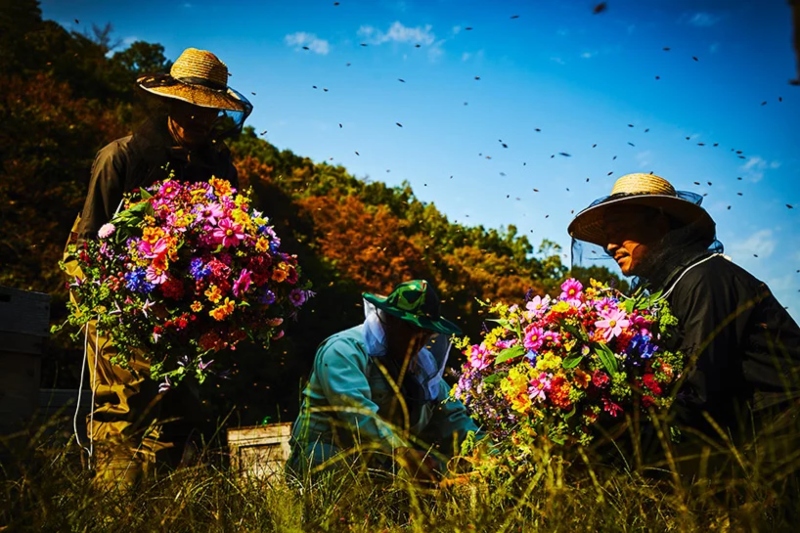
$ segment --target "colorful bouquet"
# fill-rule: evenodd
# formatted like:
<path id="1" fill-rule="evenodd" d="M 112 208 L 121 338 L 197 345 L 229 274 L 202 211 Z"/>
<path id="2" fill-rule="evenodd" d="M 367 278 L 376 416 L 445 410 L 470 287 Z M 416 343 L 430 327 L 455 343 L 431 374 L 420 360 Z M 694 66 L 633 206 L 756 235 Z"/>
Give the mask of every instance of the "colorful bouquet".
<path id="1" fill-rule="evenodd" d="M 280 251 L 280 240 L 264 215 L 252 208 L 247 194 L 238 194 L 227 181 L 213 178 L 207 183 L 187 183 L 168 179 L 125 198 L 121 211 L 99 230 L 97 239 L 86 241 L 71 251 L 81 272 L 70 285 L 76 299 L 70 306 L 69 324 L 81 327 L 91 320 L 97 320 L 97 331 L 107 334 L 118 353 L 111 362 L 125 366 L 133 355 L 149 359 L 151 379 L 163 380 L 162 388 L 168 388 L 187 375 L 194 375 L 201 383 L 212 364 L 224 372 L 225 351 L 235 350 L 237 343 L 247 338 L 268 347 L 269 343 L 283 336 L 282 323 L 293 316 L 313 293 L 301 282 L 296 257 Z"/>
<path id="2" fill-rule="evenodd" d="M 485 330 L 481 344 L 470 344 L 468 339 L 462 339 L 459 347 L 468 358 L 450 395 L 465 403 L 495 443 L 513 442 L 515 446 L 544 438 L 556 444 L 589 444 L 597 434 L 597 424 L 615 427 L 636 409 L 652 414 L 669 406 L 675 384 L 683 369 L 683 355 L 665 349 L 664 344 L 677 322 L 658 293 L 649 297 L 629 298 L 593 280 L 586 291 L 578 280 L 570 279 L 561 285 L 562 292 L 558 298 L 536 296 L 527 298 L 523 306 L 494 304 L 489 311 L 498 315 L 495 328 Z"/>

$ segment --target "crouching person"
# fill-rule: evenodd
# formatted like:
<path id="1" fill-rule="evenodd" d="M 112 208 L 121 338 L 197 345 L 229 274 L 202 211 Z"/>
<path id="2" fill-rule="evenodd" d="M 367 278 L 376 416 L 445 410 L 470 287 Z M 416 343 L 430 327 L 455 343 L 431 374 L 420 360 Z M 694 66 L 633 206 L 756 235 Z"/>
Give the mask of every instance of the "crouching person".
<path id="1" fill-rule="evenodd" d="M 293 475 L 302 477 L 341 466 L 358 469 L 366 468 L 392 472 L 399 465 L 416 479 L 435 480 L 469 433 L 479 431 L 462 403 L 448 399 L 449 387 L 442 378 L 450 346 L 449 335 L 461 333 L 457 326 L 439 315 L 439 299 L 433 287 L 425 280 L 412 280 L 398 285 L 387 297 L 364 293 L 365 317 L 364 323 L 330 336 L 318 348 L 309 382 L 303 393 L 301 411 L 292 431 L 292 451 L 288 466 Z"/>

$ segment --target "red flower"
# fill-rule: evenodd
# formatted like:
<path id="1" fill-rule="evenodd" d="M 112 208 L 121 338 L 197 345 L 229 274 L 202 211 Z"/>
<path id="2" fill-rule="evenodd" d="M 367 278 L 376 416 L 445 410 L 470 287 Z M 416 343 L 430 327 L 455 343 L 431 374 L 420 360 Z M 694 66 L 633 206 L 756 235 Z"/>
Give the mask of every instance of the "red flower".
<path id="1" fill-rule="evenodd" d="M 603 404 L 603 408 L 605 412 L 609 413 L 612 417 L 616 417 L 620 413 L 622 412 L 622 408 L 618 405 L 606 397 L 602 397 Z"/>
<path id="2" fill-rule="evenodd" d="M 548 396 L 554 405 L 564 410 L 568 410 L 572 407 L 572 403 L 569 398 L 569 393 L 571 389 L 570 383 L 566 380 L 564 376 L 558 375 L 550 381 L 550 390 Z"/>
<path id="3" fill-rule="evenodd" d="M 160 285 L 161 292 L 166 298 L 170 298 L 176 300 L 183 298 L 185 291 L 183 284 L 181 280 L 170 276 L 165 282 Z"/>
<path id="4" fill-rule="evenodd" d="M 598 369 L 592 373 L 592 383 L 597 387 L 602 389 L 606 387 L 610 381 L 609 376 L 604 372 Z"/>
<path id="5" fill-rule="evenodd" d="M 653 394 L 657 395 L 661 395 L 663 391 L 660 385 L 657 381 L 654 374 L 648 373 L 643 376 L 642 380 L 645 387 L 650 390 Z"/>

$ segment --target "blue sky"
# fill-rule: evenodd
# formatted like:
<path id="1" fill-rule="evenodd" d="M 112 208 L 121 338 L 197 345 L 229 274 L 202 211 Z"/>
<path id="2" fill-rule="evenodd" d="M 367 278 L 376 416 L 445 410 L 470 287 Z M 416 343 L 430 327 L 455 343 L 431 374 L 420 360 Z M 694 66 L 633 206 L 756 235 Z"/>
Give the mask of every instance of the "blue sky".
<path id="1" fill-rule="evenodd" d="M 230 84 L 253 101 L 255 109 L 248 122 L 271 143 L 317 161 L 343 165 L 354 175 L 396 185 L 407 179 L 421 200 L 435 203 L 451 220 L 497 228 L 513 224 L 537 246 L 543 238 L 554 240 L 570 253 L 566 228 L 574 213 L 609 192 L 616 178 L 626 173 L 652 171 L 670 180 L 677 188 L 707 194 L 703 203 L 717 223 L 719 237 L 732 259 L 769 284 L 780 301 L 800 319 L 800 154 L 797 129 L 800 124 L 800 89 L 786 82 L 795 75 L 788 2 L 611 0 L 603 13 L 593 14 L 594 1 L 539 0 L 533 2 L 444 0 L 410 1 L 255 1 L 251 2 L 43 0 L 43 15 L 77 32 L 110 22 L 123 44 L 139 40 L 161 43 L 172 60 L 187 46 L 211 50 L 230 66 Z"/>

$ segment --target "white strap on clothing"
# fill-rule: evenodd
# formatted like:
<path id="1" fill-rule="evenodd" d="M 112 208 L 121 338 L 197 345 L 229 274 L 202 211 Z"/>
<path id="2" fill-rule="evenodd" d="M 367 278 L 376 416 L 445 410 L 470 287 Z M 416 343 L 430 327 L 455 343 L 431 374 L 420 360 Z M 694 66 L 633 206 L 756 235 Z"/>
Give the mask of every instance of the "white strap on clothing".
<path id="1" fill-rule="evenodd" d="M 724 255 L 720 253 L 714 253 L 696 262 L 684 269 L 682 273 L 678 277 L 672 284 L 668 290 L 664 292 L 661 298 L 665 299 L 669 296 L 676 286 L 679 281 L 692 269 L 697 266 L 717 256 Z"/>
<path id="2" fill-rule="evenodd" d="M 95 344 L 95 362 L 91 388 L 92 392 L 90 408 L 90 419 L 88 435 L 89 440 L 89 444 L 88 448 L 81 444 L 77 427 L 77 420 L 79 415 L 85 371 L 88 366 L 87 362 L 88 356 L 88 347 L 89 329 L 87 324 L 85 326 L 84 352 L 75 411 L 73 418 L 73 428 L 76 441 L 79 446 L 88 453 L 87 469 L 91 469 L 93 456 L 93 417 L 96 388 L 97 370 L 97 348 L 99 341 L 99 333 L 96 327 Z"/>

